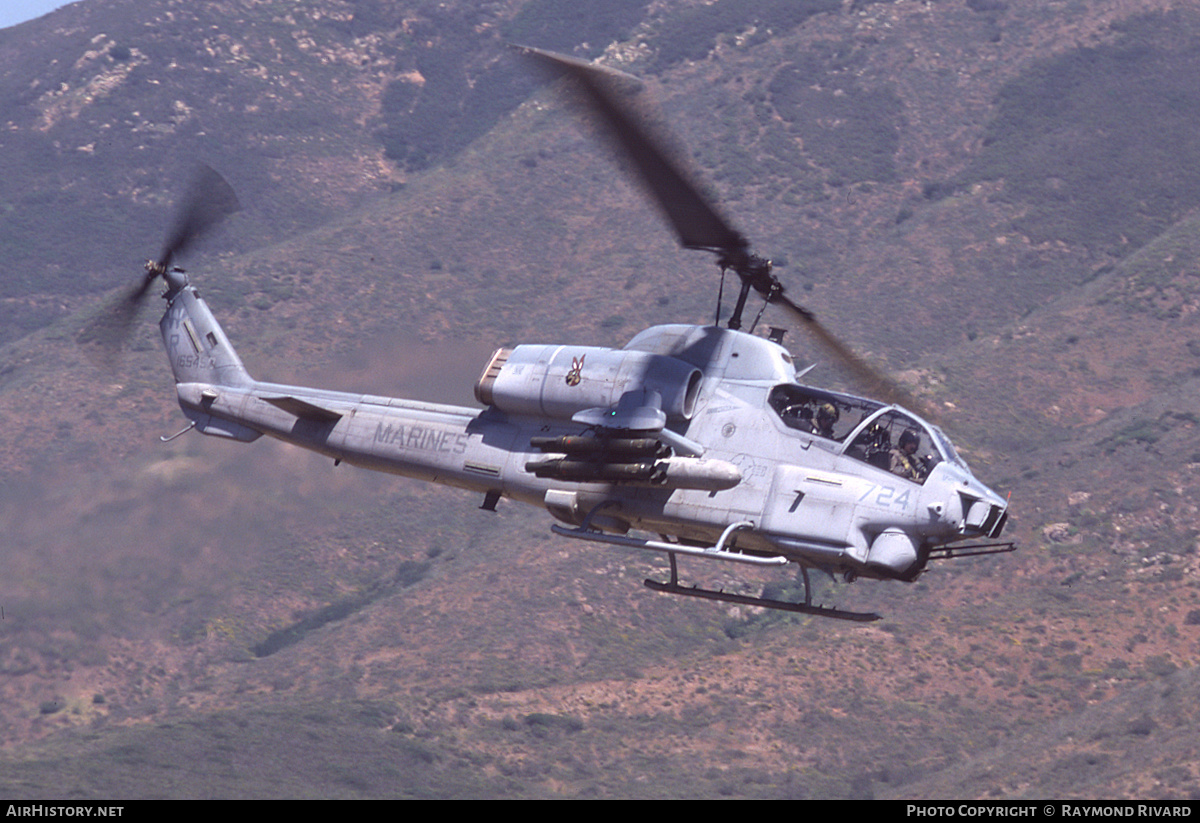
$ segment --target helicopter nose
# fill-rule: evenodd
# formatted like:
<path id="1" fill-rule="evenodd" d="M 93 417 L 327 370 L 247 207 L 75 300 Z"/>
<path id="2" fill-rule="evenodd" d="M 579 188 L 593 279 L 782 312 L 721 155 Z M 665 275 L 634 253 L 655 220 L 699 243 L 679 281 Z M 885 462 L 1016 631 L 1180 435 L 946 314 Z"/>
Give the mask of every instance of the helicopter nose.
<path id="1" fill-rule="evenodd" d="M 991 493 L 985 497 L 979 497 L 959 490 L 963 513 L 963 528 L 991 539 L 998 539 L 1006 524 L 1008 515 L 1006 501 Z"/>

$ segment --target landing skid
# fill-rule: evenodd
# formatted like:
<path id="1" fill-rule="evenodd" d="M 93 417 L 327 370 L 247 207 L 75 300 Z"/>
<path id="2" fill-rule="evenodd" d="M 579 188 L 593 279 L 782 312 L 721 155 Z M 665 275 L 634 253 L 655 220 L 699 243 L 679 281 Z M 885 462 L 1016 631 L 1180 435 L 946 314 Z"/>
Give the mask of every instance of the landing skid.
<path id="1" fill-rule="evenodd" d="M 651 579 L 644 579 L 644 585 L 653 590 L 660 592 L 772 609 L 856 622 L 872 622 L 882 619 L 881 615 L 875 613 L 857 612 L 812 605 L 807 570 L 802 569 L 805 587 L 806 602 L 803 604 L 681 585 L 678 581 L 677 565 L 675 555 L 669 555 L 671 568 L 671 580 L 666 583 Z"/>

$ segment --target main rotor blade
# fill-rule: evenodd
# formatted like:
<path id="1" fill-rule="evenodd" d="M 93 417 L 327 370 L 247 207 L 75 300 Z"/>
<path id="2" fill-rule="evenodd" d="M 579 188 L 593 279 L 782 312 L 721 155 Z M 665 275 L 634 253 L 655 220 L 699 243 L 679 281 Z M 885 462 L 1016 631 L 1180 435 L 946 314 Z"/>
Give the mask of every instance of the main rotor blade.
<path id="1" fill-rule="evenodd" d="M 720 265 L 734 269 L 742 281 L 769 301 L 786 307 L 836 361 L 846 367 L 862 390 L 888 403 L 900 405 L 927 417 L 930 411 L 900 385 L 872 367 L 820 323 L 811 312 L 785 296 L 783 286 L 771 271 L 770 261 L 750 253 L 748 240 L 728 223 L 715 206 L 689 178 L 682 167 L 645 126 L 622 87 L 641 88 L 641 81 L 627 74 L 594 65 L 578 59 L 530 47 L 518 48 L 553 76 L 566 76 L 581 94 L 586 107 L 599 116 L 675 230 L 683 247 L 714 251 L 720 254 Z M 741 303 L 730 320 L 730 328 L 739 327 Z"/>
<path id="2" fill-rule="evenodd" d="M 849 371 L 861 391 L 885 403 L 902 406 L 928 419 L 934 419 L 933 411 L 896 382 L 869 364 L 820 323 L 811 311 L 795 303 L 780 292 L 773 296 L 770 302 L 779 304 L 790 310 L 803 326 L 832 357 Z"/>
<path id="3" fill-rule="evenodd" d="M 642 124 L 629 103 L 623 100 L 619 84 L 642 83 L 637 78 L 612 70 L 598 67 L 577 59 L 529 47 L 518 48 L 554 75 L 566 75 L 583 95 L 585 105 L 600 116 L 617 144 L 632 163 L 641 179 L 676 231 L 683 247 L 719 251 L 732 262 L 747 255 L 748 242 L 739 232 L 732 228 L 665 149 Z"/>

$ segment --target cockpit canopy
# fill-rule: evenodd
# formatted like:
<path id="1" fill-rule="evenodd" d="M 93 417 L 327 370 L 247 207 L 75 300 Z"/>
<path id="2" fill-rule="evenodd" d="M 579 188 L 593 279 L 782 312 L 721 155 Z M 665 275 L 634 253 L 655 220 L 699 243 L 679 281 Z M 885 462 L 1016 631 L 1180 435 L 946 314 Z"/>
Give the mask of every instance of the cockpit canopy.
<path id="1" fill-rule="evenodd" d="M 787 427 L 832 441 L 833 450 L 921 484 L 935 465 L 945 460 L 966 467 L 951 443 L 940 430 L 899 407 L 885 405 L 873 400 L 792 384 L 782 384 L 772 388 L 767 403 Z"/>

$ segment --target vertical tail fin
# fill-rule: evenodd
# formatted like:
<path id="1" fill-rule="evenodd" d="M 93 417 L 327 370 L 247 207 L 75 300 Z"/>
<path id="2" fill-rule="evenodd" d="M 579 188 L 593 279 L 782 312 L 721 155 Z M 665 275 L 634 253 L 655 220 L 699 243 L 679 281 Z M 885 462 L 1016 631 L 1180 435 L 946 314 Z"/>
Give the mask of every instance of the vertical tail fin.
<path id="1" fill-rule="evenodd" d="M 185 284 L 168 295 L 169 307 L 160 322 L 160 328 L 174 375 L 177 383 L 203 383 L 232 387 L 249 385 L 254 382 L 217 321 L 194 287 Z"/>

